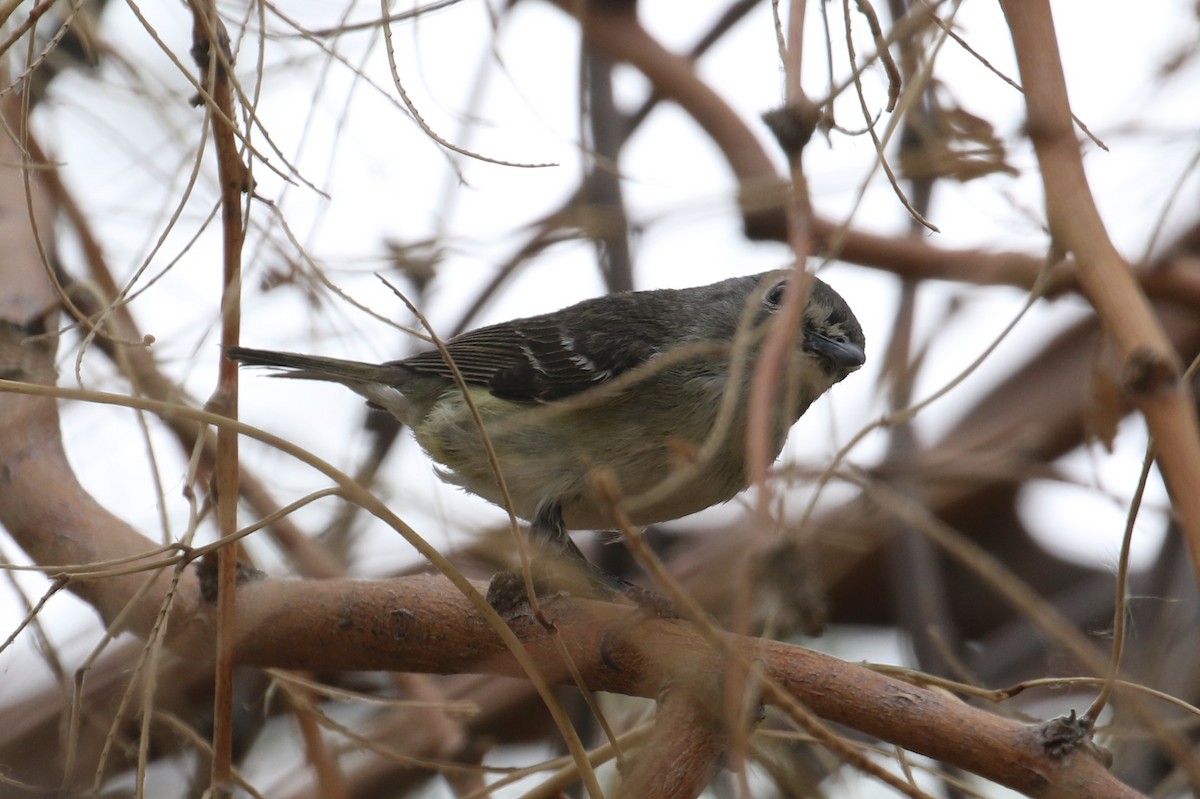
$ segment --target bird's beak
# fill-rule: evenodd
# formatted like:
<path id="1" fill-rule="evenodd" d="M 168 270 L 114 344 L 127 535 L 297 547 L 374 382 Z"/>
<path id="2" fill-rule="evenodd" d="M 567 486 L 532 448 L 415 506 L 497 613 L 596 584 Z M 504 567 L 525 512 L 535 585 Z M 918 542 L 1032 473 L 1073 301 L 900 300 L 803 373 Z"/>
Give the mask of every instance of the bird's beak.
<path id="1" fill-rule="evenodd" d="M 860 347 L 850 342 L 840 341 L 809 330 L 806 334 L 806 340 L 811 350 L 829 361 L 838 368 L 850 371 L 856 370 L 865 363 L 865 351 Z"/>

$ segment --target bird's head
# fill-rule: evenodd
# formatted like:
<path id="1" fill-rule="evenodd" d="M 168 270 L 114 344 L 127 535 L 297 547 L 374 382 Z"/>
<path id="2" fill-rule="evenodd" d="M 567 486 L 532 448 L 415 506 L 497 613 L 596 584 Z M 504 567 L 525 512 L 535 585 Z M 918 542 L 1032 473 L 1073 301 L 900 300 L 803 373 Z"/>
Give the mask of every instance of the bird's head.
<path id="1" fill-rule="evenodd" d="M 803 371 L 810 373 L 825 383 L 820 390 L 840 381 L 865 363 L 865 338 L 859 322 L 845 300 L 827 284 L 812 276 L 802 321 L 798 349 L 805 363 Z M 771 275 L 762 294 L 762 313 L 764 317 L 771 317 L 782 308 L 790 274 L 788 270 Z"/>

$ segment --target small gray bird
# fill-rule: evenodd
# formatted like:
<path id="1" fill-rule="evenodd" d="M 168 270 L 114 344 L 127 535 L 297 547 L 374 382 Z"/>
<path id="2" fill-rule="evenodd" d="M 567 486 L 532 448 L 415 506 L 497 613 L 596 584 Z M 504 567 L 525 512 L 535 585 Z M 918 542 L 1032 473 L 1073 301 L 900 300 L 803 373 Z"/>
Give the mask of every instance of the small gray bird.
<path id="1" fill-rule="evenodd" d="M 633 524 L 647 524 L 678 518 L 728 500 L 746 487 L 747 402 L 759 350 L 781 305 L 791 270 L 780 270 L 691 288 L 622 293 L 584 301 L 558 311 L 480 328 L 449 339 L 445 346 L 487 431 L 517 515 L 531 522 L 535 535 L 582 559 L 566 530 L 611 528 L 610 500 L 596 490 L 597 476 L 604 473 Z M 287 370 L 279 376 L 340 382 L 408 425 L 429 456 L 444 467 L 439 476 L 494 503 L 504 502 L 473 416 L 450 365 L 437 349 L 378 365 L 323 357 L 232 347 L 227 357 L 245 364 Z M 856 317 L 840 295 L 814 276 L 798 334 L 780 386 L 770 430 L 772 459 L 778 456 L 790 427 L 821 394 L 865 363 L 864 336 Z"/>

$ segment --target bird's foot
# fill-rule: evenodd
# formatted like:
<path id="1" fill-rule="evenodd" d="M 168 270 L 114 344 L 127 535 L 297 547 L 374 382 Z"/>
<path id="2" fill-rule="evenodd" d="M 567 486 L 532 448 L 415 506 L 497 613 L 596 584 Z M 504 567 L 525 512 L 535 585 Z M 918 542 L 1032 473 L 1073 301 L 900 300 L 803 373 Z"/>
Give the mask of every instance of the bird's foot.
<path id="1" fill-rule="evenodd" d="M 658 593 L 634 584 L 600 569 L 587 561 L 576 562 L 574 558 L 557 559 L 548 569 L 540 558 L 533 563 L 533 588 L 538 598 L 544 598 L 558 593 L 602 601 L 629 600 L 648 616 L 660 618 L 679 618 L 678 614 L 670 601 Z M 489 584 L 486 597 L 490 605 L 502 615 L 528 603 L 526 583 L 520 572 L 504 571 L 494 575 Z"/>

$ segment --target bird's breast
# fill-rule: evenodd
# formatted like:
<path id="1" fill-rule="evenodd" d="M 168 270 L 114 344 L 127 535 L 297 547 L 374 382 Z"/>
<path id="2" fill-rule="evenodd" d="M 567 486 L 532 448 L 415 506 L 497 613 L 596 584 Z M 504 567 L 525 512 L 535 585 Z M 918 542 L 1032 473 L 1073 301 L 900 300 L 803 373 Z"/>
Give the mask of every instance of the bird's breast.
<path id="1" fill-rule="evenodd" d="M 622 394 L 586 396 L 550 405 L 497 399 L 481 388 L 470 393 L 501 468 L 508 494 L 518 515 L 529 520 L 547 501 L 560 503 L 570 529 L 612 529 L 614 500 L 633 523 L 641 525 L 679 518 L 727 501 L 746 487 L 748 413 L 745 390 L 727 398 L 725 375 L 696 369 L 681 381 L 678 375 L 664 375 L 667 385 L 654 385 L 654 378 Z M 418 441 L 433 459 L 446 467 L 444 478 L 499 505 L 504 495 L 489 460 L 473 415 L 460 393 L 451 390 L 432 405 L 415 431 Z M 776 458 L 797 412 L 781 411 L 765 421 L 769 458 Z M 794 403 L 782 402 L 776 408 L 789 407 Z"/>

